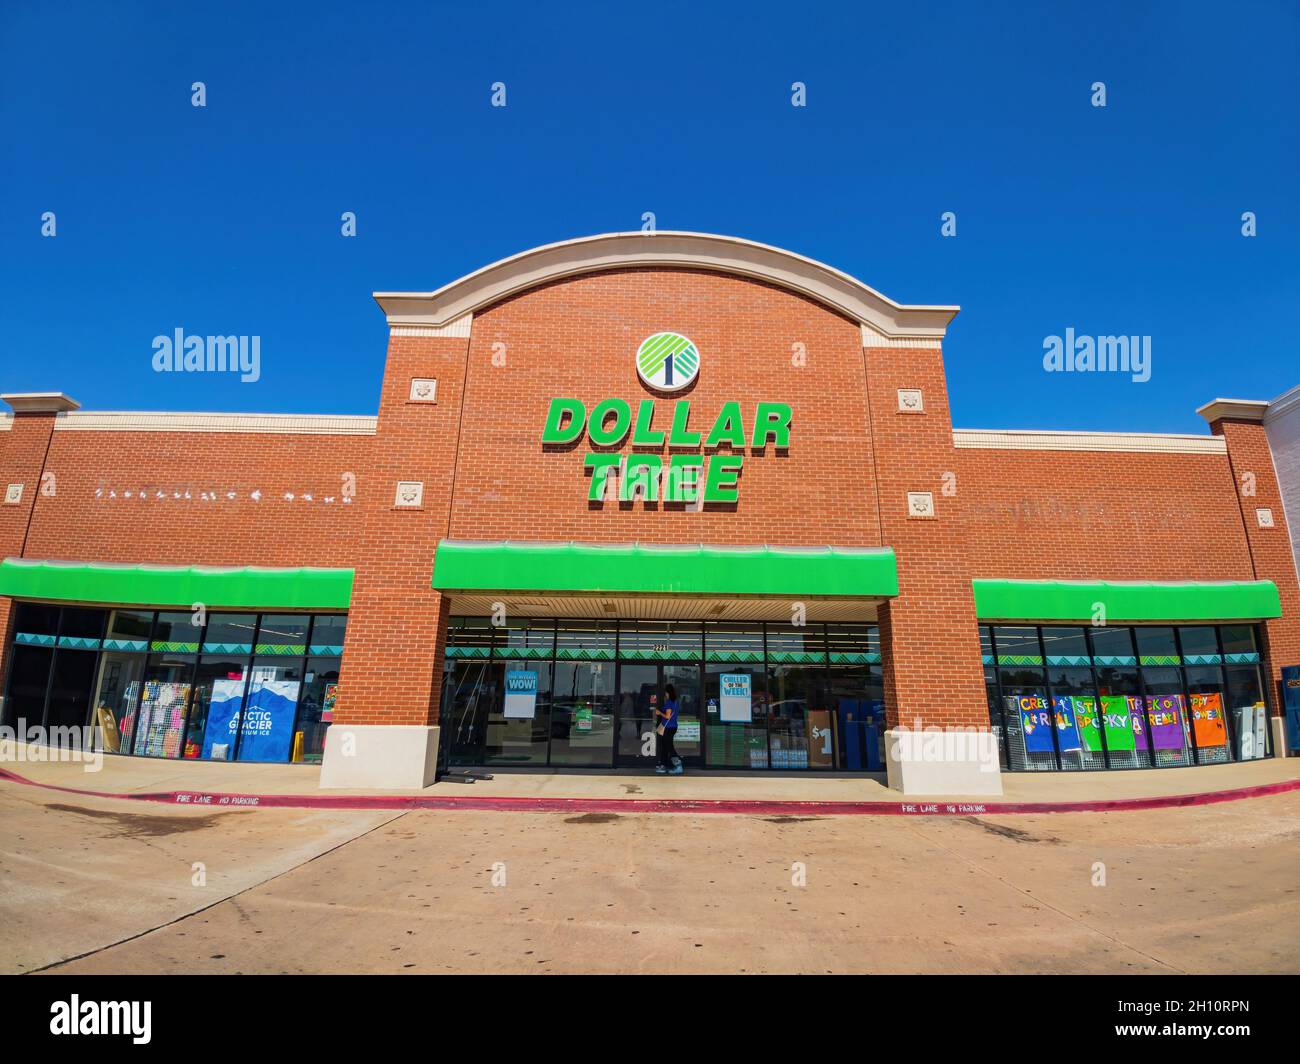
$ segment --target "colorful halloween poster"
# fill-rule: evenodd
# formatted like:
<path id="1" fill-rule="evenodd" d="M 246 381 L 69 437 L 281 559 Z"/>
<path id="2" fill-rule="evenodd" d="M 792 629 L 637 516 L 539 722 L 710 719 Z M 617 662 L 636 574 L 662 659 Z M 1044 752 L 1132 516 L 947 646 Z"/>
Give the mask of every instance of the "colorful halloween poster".
<path id="1" fill-rule="evenodd" d="M 322 723 L 331 723 L 337 698 L 338 683 L 329 683 L 325 685 L 322 705 L 321 720 Z"/>
<path id="2" fill-rule="evenodd" d="M 1227 736 L 1221 695 L 1217 692 L 1209 693 L 1194 693 L 1190 695 L 1190 709 L 1194 735 L 1197 746 L 1203 748 L 1227 745 Z"/>
<path id="3" fill-rule="evenodd" d="M 1075 717 L 1075 711 L 1072 699 L 1068 696 L 1053 696 L 1053 713 L 1057 735 L 1058 748 L 1062 752 L 1078 752 L 1081 748 L 1080 738 Z"/>
<path id="4" fill-rule="evenodd" d="M 1136 745 L 1135 731 L 1131 719 L 1131 712 L 1127 697 L 1118 695 L 1102 695 L 1101 700 L 1103 725 L 1107 747 L 1111 751 L 1130 751 L 1135 749 Z"/>
<path id="5" fill-rule="evenodd" d="M 1152 740 L 1155 750 L 1182 750 L 1184 746 L 1183 715 L 1185 711 L 1185 702 L 1182 694 L 1172 695 L 1149 696 L 1147 700 Z"/>
<path id="6" fill-rule="evenodd" d="M 1094 697 L 1074 696 L 1072 700 L 1081 741 L 1084 750 L 1093 753 L 1102 753 L 1101 727 Z"/>
<path id="7" fill-rule="evenodd" d="M 1020 716 L 1023 741 L 1027 753 L 1054 753 L 1052 734 L 1052 720 L 1046 704 L 1046 699 L 1040 696 L 1021 696 L 1015 699 Z"/>

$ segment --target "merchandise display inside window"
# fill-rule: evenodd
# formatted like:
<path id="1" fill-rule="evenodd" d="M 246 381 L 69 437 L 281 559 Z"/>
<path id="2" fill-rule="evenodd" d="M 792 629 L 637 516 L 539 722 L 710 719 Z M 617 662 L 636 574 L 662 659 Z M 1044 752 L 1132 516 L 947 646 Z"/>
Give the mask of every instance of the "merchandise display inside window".
<path id="1" fill-rule="evenodd" d="M 1185 766 L 1262 758 L 1272 753 L 1256 631 L 1252 625 L 1198 626 L 1068 627 L 1003 625 L 980 627 L 991 723 L 1001 733 L 1003 764 L 1018 771 Z"/>
<path id="2" fill-rule="evenodd" d="M 97 728 L 104 752 L 163 758 L 319 762 L 338 693 L 346 614 L 221 613 L 136 609 L 108 610 L 21 602 L 15 606 L 15 638 L 7 650 L 8 670 L 4 722 Z"/>

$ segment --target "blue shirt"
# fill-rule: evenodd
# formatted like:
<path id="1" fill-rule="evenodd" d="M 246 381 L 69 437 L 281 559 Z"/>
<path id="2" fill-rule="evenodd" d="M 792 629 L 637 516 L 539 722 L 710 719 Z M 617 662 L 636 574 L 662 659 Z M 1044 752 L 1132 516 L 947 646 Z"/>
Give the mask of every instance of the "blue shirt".
<path id="1" fill-rule="evenodd" d="M 665 730 L 674 729 L 678 728 L 678 702 L 674 699 L 669 699 L 664 702 L 663 712 L 665 715 L 662 720 Z"/>

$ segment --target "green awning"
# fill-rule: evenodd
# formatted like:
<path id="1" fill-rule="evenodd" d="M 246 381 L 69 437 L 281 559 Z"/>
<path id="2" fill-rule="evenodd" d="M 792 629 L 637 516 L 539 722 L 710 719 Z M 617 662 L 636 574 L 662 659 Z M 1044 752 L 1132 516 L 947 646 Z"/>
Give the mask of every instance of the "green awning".
<path id="1" fill-rule="evenodd" d="M 432 587 L 444 591 L 472 592 L 630 594 L 651 595 L 825 597 L 854 598 L 897 596 L 898 586 L 895 557 L 892 549 L 734 547 L 694 544 L 677 546 L 645 544 L 599 545 L 562 542 L 493 541 L 483 542 L 442 540 L 436 551 Z"/>
<path id="2" fill-rule="evenodd" d="M 1281 616 L 1279 593 L 1272 581 L 1188 583 L 1039 581 L 978 579 L 972 581 L 977 615 L 980 620 L 1091 621 L 1099 603 L 1104 606 L 1106 622 L 1203 621 L 1256 620 Z"/>
<path id="3" fill-rule="evenodd" d="M 192 607 L 197 602 L 209 608 L 232 608 L 344 610 L 349 606 L 353 579 L 352 569 L 174 566 L 42 561 L 8 558 L 0 562 L 0 595 L 17 598 L 109 604 Z"/>

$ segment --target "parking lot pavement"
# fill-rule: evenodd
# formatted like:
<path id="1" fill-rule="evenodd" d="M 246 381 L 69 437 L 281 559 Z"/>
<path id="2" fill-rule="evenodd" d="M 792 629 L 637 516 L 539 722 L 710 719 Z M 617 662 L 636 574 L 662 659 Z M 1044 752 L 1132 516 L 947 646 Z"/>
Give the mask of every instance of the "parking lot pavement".
<path id="1" fill-rule="evenodd" d="M 51 965 L 54 972 L 840 972 L 1227 972 L 1300 970 L 1300 886 L 1295 845 L 1300 835 L 1300 793 L 1194 808 L 1141 812 L 962 818 L 821 817 L 420 811 L 397 814 L 178 809 L 53 795 L 0 784 L 0 966 L 18 972 Z M 206 886 L 191 886 L 195 861 L 207 868 Z"/>

